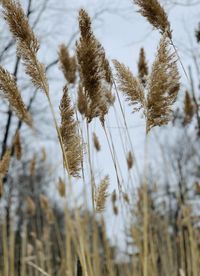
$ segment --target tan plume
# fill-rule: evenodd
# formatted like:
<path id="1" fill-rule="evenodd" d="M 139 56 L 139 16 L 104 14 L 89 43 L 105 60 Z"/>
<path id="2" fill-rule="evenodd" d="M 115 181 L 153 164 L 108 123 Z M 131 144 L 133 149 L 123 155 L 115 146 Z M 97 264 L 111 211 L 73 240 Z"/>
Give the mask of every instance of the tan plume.
<path id="1" fill-rule="evenodd" d="M 167 35 L 171 40 L 171 29 L 167 14 L 164 9 L 161 5 L 158 0 L 133 0 L 139 7 L 140 8 L 139 11 L 149 22 L 154 28 L 158 29 L 161 33 L 162 34 L 167 33 Z"/>
<path id="2" fill-rule="evenodd" d="M 21 160 L 22 155 L 22 151 L 21 140 L 19 131 L 18 130 L 15 136 L 14 143 L 14 149 L 15 155 L 17 159 L 17 160 Z"/>
<path id="3" fill-rule="evenodd" d="M 62 71 L 64 75 L 66 80 L 71 84 L 74 84 L 76 80 L 76 70 L 77 68 L 76 59 L 73 55 L 73 57 L 70 57 L 68 49 L 63 43 L 59 48 L 59 56 L 60 66 Z"/>
<path id="4" fill-rule="evenodd" d="M 85 10 L 81 9 L 79 13 L 79 25 L 81 36 L 79 40 L 76 45 L 77 58 L 79 66 L 80 75 L 82 84 L 85 90 L 85 94 L 87 98 L 87 111 L 86 116 L 89 122 L 95 117 L 99 117 L 102 122 L 104 121 L 104 118 L 108 111 L 110 104 L 106 96 L 107 92 L 111 89 L 112 83 L 112 75 L 108 60 L 106 59 L 105 52 L 102 46 L 96 38 L 93 33 L 91 27 L 91 21 L 89 16 Z"/>
<path id="5" fill-rule="evenodd" d="M 195 112 L 195 108 L 192 100 L 188 91 L 185 92 L 184 105 L 184 125 L 186 125 L 190 123 L 192 119 Z"/>
<path id="6" fill-rule="evenodd" d="M 19 57 L 23 60 L 27 74 L 30 76 L 33 83 L 36 87 L 41 89 L 48 93 L 48 85 L 46 77 L 45 72 L 44 66 L 39 62 L 36 55 L 38 51 L 40 46 L 38 40 L 32 30 L 29 24 L 27 16 L 25 14 L 21 5 L 18 1 L 10 0 L 8 1 L 3 1 L 2 5 L 3 9 L 4 18 L 8 24 L 11 32 L 15 38 L 17 43 L 17 53 Z"/>
<path id="7" fill-rule="evenodd" d="M 71 105 L 70 96 L 69 98 L 67 86 L 65 86 L 63 92 L 63 96 L 61 100 L 60 108 L 61 116 L 61 125 L 60 129 L 63 143 L 67 160 L 67 164 L 69 173 L 70 175 L 75 177 L 79 176 L 79 172 L 81 168 L 82 158 L 82 146 L 81 139 L 79 136 L 77 127 L 77 123 L 74 118 L 74 110 Z"/>
<path id="8" fill-rule="evenodd" d="M 95 198 L 96 204 L 96 211 L 99 212 L 103 212 L 105 208 L 106 200 L 108 196 L 108 191 L 107 193 L 109 182 L 109 178 L 107 175 L 101 182 L 97 190 Z"/>
<path id="9" fill-rule="evenodd" d="M 13 76 L 6 70 L 0 66 L 0 90 L 2 93 L 2 94 L 8 101 L 12 110 L 15 112 L 18 117 L 30 126 L 32 126 L 32 119 L 26 108 L 21 96 L 20 91 L 19 91 L 15 80 Z"/>
<path id="10" fill-rule="evenodd" d="M 177 65 L 177 61 L 175 57 L 175 54 L 170 52 L 169 45 L 170 41 L 166 33 L 161 39 L 159 47 L 156 58 L 153 64 L 148 84 L 147 105 L 146 117 L 147 121 L 146 126 L 147 133 L 153 126 L 159 126 L 167 124 L 170 121 L 172 113 L 172 106 L 176 100 L 180 87 L 180 79 L 178 70 Z"/>
<path id="11" fill-rule="evenodd" d="M 115 68 L 117 72 L 117 81 L 119 85 L 119 88 L 125 96 L 127 100 L 130 104 L 134 106 L 134 111 L 136 111 L 142 108 L 145 104 L 145 100 L 144 89 L 142 84 L 140 80 L 136 77 L 134 77 L 132 73 L 129 68 L 128 68 L 123 64 L 119 62 L 116 60 L 113 61 Z"/>

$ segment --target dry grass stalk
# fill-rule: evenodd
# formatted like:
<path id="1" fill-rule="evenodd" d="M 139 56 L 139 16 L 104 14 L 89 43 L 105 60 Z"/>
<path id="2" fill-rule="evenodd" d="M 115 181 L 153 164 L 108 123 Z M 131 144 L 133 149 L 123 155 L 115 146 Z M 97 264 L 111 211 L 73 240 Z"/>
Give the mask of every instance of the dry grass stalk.
<path id="1" fill-rule="evenodd" d="M 14 149 L 15 155 L 17 159 L 17 160 L 21 160 L 22 155 L 22 151 L 21 140 L 19 131 L 18 130 L 15 136 L 14 143 Z"/>
<path id="2" fill-rule="evenodd" d="M 96 134 L 97 133 L 93 133 L 93 143 L 96 150 L 98 153 L 101 149 L 101 146 L 98 138 Z"/>
<path id="3" fill-rule="evenodd" d="M 190 124 L 189 123 L 191 122 L 195 112 L 195 108 L 192 100 L 188 91 L 185 92 L 184 107 L 184 123 L 183 121 L 184 125 Z"/>
<path id="4" fill-rule="evenodd" d="M 38 41 L 29 24 L 28 19 L 23 10 L 20 3 L 17 1 L 10 0 L 8 1 L 3 1 L 2 6 L 3 4 L 3 10 L 4 18 L 8 24 L 11 32 L 16 39 L 17 45 L 17 54 L 23 61 L 26 69 L 26 73 L 30 76 L 33 83 L 36 87 L 40 89 L 45 91 L 45 93 L 48 93 L 48 83 L 46 78 L 44 66 L 38 61 L 36 55 L 38 51 L 40 46 Z"/>
<path id="5" fill-rule="evenodd" d="M 134 162 L 134 158 L 132 153 L 133 152 L 129 151 L 127 156 L 127 160 L 126 158 L 127 162 L 128 170 L 131 170 L 133 166 Z"/>
<path id="6" fill-rule="evenodd" d="M 75 84 L 76 78 L 76 68 L 77 70 L 76 58 L 74 57 L 70 57 L 68 49 L 64 44 L 61 44 L 59 50 L 59 56 L 60 66 L 62 71 L 64 75 L 66 80 L 71 84 Z"/>
<path id="7" fill-rule="evenodd" d="M 171 29 L 167 14 L 164 9 L 161 5 L 158 0 L 134 0 L 135 4 L 136 4 L 140 7 L 139 11 L 141 14 L 141 15 L 145 17 L 153 27 L 159 30 L 160 30 L 161 34 L 163 34 L 167 32 L 167 36 L 171 39 Z"/>
<path id="8" fill-rule="evenodd" d="M 26 108 L 19 91 L 15 80 L 13 76 L 6 70 L 0 66 L 0 91 L 2 91 L 3 95 L 8 101 L 12 109 L 21 120 L 22 120 L 30 126 L 32 126 L 32 119 Z"/>
<path id="9" fill-rule="evenodd" d="M 60 106 L 61 118 L 61 125 L 60 130 L 64 147 L 67 160 L 68 171 L 71 176 L 78 177 L 81 168 L 82 158 L 82 146 L 81 139 L 79 136 L 77 127 L 77 123 L 74 119 L 74 110 L 71 106 L 70 96 L 69 98 L 67 86 L 65 86 L 63 91 L 63 95 Z"/>
<path id="10" fill-rule="evenodd" d="M 153 64 L 152 69 L 148 83 L 147 107 L 146 116 L 147 120 L 146 127 L 147 134 L 152 127 L 156 126 L 160 126 L 166 124 L 170 121 L 172 112 L 171 108 L 177 98 L 178 93 L 180 88 L 180 79 L 176 61 L 174 53 L 170 53 L 169 44 L 169 39 L 166 33 L 161 39 L 159 47 L 156 58 Z"/>
<path id="11" fill-rule="evenodd" d="M 79 64 L 79 68 L 82 85 L 85 88 L 82 91 L 87 99 L 87 113 L 85 114 L 89 123 L 94 117 L 99 117 L 102 122 L 104 121 L 104 118 L 108 111 L 110 105 L 107 99 L 107 94 L 110 90 L 112 85 L 112 75 L 110 67 L 108 61 L 105 56 L 105 52 L 103 48 L 99 42 L 95 37 L 92 31 L 91 26 L 91 21 L 89 16 L 83 8 L 79 13 L 79 26 L 81 34 L 80 40 L 76 44 L 77 59 Z"/>
<path id="12" fill-rule="evenodd" d="M 145 97 L 144 90 L 143 86 L 141 82 L 138 78 L 134 77 L 132 73 L 129 68 L 128 68 L 123 64 L 119 62 L 116 60 L 113 61 L 115 68 L 117 72 L 117 79 L 119 86 L 119 88 L 125 96 L 128 102 L 129 100 L 130 104 L 134 106 L 134 111 L 137 111 L 144 107 L 145 103 Z"/>
<path id="13" fill-rule="evenodd" d="M 138 76 L 141 81 L 145 87 L 147 77 L 148 75 L 148 67 L 145 54 L 144 48 L 141 48 L 140 53 L 138 65 Z"/>
<path id="14" fill-rule="evenodd" d="M 109 178 L 107 175 L 101 182 L 97 190 L 95 198 L 96 206 L 96 211 L 99 212 L 103 212 L 105 208 L 106 199 L 108 196 L 107 190 L 108 188 L 109 182 Z"/>

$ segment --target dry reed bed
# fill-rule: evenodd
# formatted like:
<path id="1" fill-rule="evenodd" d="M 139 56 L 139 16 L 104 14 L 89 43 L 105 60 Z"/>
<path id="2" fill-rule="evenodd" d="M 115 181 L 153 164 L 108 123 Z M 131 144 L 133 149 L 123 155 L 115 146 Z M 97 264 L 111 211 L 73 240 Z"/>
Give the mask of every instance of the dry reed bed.
<path id="1" fill-rule="evenodd" d="M 84 9 L 80 10 L 79 17 L 80 38 L 77 42 L 75 56 L 70 56 L 68 49 L 64 44 L 60 46 L 58 55 L 61 69 L 66 80 L 60 105 L 60 124 L 57 120 L 49 91 L 49 85 L 44 66 L 37 58 L 37 53 L 40 47 L 39 42 L 32 30 L 20 3 L 13 0 L 2 0 L 3 15 L 16 41 L 17 55 L 23 63 L 25 71 L 35 87 L 44 92 L 51 111 L 58 138 L 63 159 L 63 166 L 66 171 L 67 181 L 60 179 L 57 186 L 60 197 L 65 201 L 61 224 L 55 209 L 46 196 L 40 195 L 38 206 L 32 197 L 27 196 L 25 216 L 21 233 L 14 231 L 14 222 L 3 220 L 0 226 L 0 276 L 15 275 L 121 275 L 185 275 L 198 276 L 200 272 L 199 228 L 195 227 L 193 213 L 191 207 L 185 203 L 181 203 L 180 217 L 175 223 L 175 227 L 169 222 L 167 214 L 156 208 L 154 199 L 149 191 L 146 167 L 143 173 L 141 185 L 137 192 L 137 199 L 134 203 L 130 198 L 129 191 L 125 191 L 120 178 L 120 168 L 115 156 L 115 147 L 106 127 L 106 117 L 111 107 L 118 101 L 120 105 L 127 137 L 130 137 L 118 92 L 119 90 L 136 112 L 142 111 L 146 122 L 146 137 L 153 127 L 166 125 L 172 119 L 172 107 L 177 98 L 180 87 L 180 79 L 177 64 L 179 59 L 173 45 L 172 30 L 166 12 L 157 0 L 137 0 L 133 1 L 139 6 L 139 12 L 161 33 L 161 37 L 156 56 L 150 70 L 147 65 L 144 49 L 141 50 L 138 66 L 139 70 L 138 76 L 134 76 L 129 68 L 116 60 L 113 61 L 116 72 L 114 76 L 103 47 L 94 35 L 90 17 Z M 101 214 L 105 208 L 108 197 L 109 177 L 107 176 L 100 181 L 95 178 L 91 160 L 90 141 L 90 122 L 99 119 L 107 140 L 114 167 L 119 189 L 119 200 L 116 191 L 112 195 L 113 216 L 117 216 L 119 212 L 119 203 L 126 207 L 126 211 L 131 215 L 132 219 L 127 226 L 127 240 L 132 241 L 127 244 L 124 260 L 118 260 L 117 248 L 111 245 L 108 239 L 104 220 Z M 16 81 L 8 71 L 0 66 L 0 90 L 19 119 L 34 129 L 34 123 L 24 103 Z M 72 212 L 66 207 L 69 195 L 66 191 L 72 183 L 74 178 L 80 178 L 84 181 L 84 169 L 85 155 L 88 159 L 93 209 L 91 213 L 77 205 Z M 10 160 L 16 157 L 19 161 L 22 157 L 22 148 L 19 131 L 15 133 L 13 140 L 14 151 L 8 149 L 0 162 L 0 196 L 2 197 Z M 185 123 L 189 123 L 194 113 L 190 96 L 186 92 L 185 101 Z M 129 172 L 135 168 L 134 151 L 127 151 L 126 159 Z M 77 89 L 77 102 L 74 107 L 69 91 L 72 86 Z M 97 135 L 93 132 L 93 142 L 97 153 L 102 149 Z M 82 118 L 87 130 L 87 137 L 83 137 L 78 119 Z M 39 221 L 42 226 L 38 229 L 36 215 L 40 211 Z M 33 176 L 35 168 L 35 159 L 33 159 L 31 172 Z"/>

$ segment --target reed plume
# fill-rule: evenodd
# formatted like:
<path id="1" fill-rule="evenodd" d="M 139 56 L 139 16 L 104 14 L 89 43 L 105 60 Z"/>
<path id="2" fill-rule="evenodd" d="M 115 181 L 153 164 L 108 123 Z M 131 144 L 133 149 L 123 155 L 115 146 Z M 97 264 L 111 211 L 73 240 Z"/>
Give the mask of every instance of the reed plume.
<path id="1" fill-rule="evenodd" d="M 93 133 L 93 143 L 96 150 L 98 153 L 101 149 L 101 146 L 98 138 L 96 134 L 97 133 Z"/>
<path id="2" fill-rule="evenodd" d="M 146 81 L 148 74 L 148 67 L 146 59 L 146 57 L 145 53 L 144 48 L 141 48 L 139 57 L 138 66 L 138 76 L 144 86 L 146 85 Z"/>
<path id="3" fill-rule="evenodd" d="M 4 154 L 1 160 L 0 161 L 0 200 L 3 195 L 4 191 L 4 178 L 6 175 L 8 171 L 10 163 L 11 153 L 10 149 L 7 149 Z"/>
<path id="4" fill-rule="evenodd" d="M 162 35 L 167 32 L 167 36 L 171 39 L 171 29 L 167 14 L 164 9 L 161 5 L 158 0 L 134 0 L 135 4 L 136 4 L 140 7 L 139 11 L 143 17 L 144 16 L 147 19 L 152 26 L 160 31 Z"/>
<path id="5" fill-rule="evenodd" d="M 185 125 L 189 124 L 192 120 L 195 110 L 193 102 L 188 91 L 185 92 L 184 105 L 184 123 L 183 121 L 184 125 Z"/>
<path id="6" fill-rule="evenodd" d="M 63 96 L 61 100 L 60 108 L 61 118 L 61 125 L 60 130 L 67 160 L 67 169 L 70 175 L 75 177 L 79 177 L 79 172 L 81 168 L 82 158 L 82 146 L 81 139 L 79 136 L 77 128 L 77 123 L 74 119 L 74 110 L 71 106 L 70 98 L 68 94 L 68 90 L 66 85 L 63 91 Z"/>
<path id="7" fill-rule="evenodd" d="M 127 161 L 128 170 L 131 170 L 133 166 L 134 162 L 134 158 L 132 153 L 133 152 L 129 151 L 126 159 Z"/>
<path id="8" fill-rule="evenodd" d="M 75 84 L 76 78 L 76 70 L 77 68 L 76 59 L 73 55 L 73 57 L 70 57 L 68 49 L 64 44 L 61 44 L 59 50 L 59 56 L 60 66 L 62 71 L 64 75 L 66 80 L 71 84 Z"/>
<path id="9" fill-rule="evenodd" d="M 146 116 L 146 130 L 148 133 L 150 129 L 155 126 L 159 126 L 167 124 L 170 121 L 172 113 L 172 106 L 176 100 L 180 87 L 180 79 L 178 70 L 177 66 L 177 62 L 175 58 L 175 53 L 171 53 L 169 47 L 169 39 L 166 33 L 161 39 L 159 47 L 156 58 L 153 64 L 152 69 L 148 83 L 147 105 Z"/>
<path id="10" fill-rule="evenodd" d="M 109 183 L 109 178 L 107 175 L 101 182 L 97 190 L 95 198 L 96 204 L 96 211 L 99 212 L 103 212 L 105 208 L 106 198 L 108 197 L 108 193 L 107 191 Z"/>
<path id="11" fill-rule="evenodd" d="M 110 105 L 106 96 L 112 85 L 112 75 L 108 60 L 106 59 L 105 52 L 102 46 L 99 42 L 95 37 L 92 31 L 91 26 L 91 21 L 89 16 L 85 10 L 81 9 L 79 13 L 79 25 L 81 36 L 79 40 L 76 44 L 76 49 L 77 57 L 82 85 L 84 89 L 87 100 L 87 111 L 86 116 L 89 123 L 94 118 L 98 116 L 103 123 L 104 118 L 108 111 Z"/>
<path id="12" fill-rule="evenodd" d="M 12 110 L 16 113 L 17 116 L 27 124 L 32 127 L 32 120 L 31 116 L 28 112 L 22 99 L 20 92 L 18 88 L 15 80 L 13 76 L 6 70 L 2 67 L 0 65 L 0 90 L 2 93 L 2 94 L 8 101 Z"/>
<path id="13" fill-rule="evenodd" d="M 34 85 L 38 88 L 48 93 L 48 84 L 45 73 L 45 69 L 43 65 L 38 61 L 36 56 L 40 46 L 38 40 L 32 30 L 29 24 L 28 19 L 23 10 L 21 5 L 18 1 L 11 0 L 7 1 L 2 2 L 4 18 L 8 24 L 11 32 L 16 39 L 17 47 L 17 55 L 23 60 L 25 67 L 26 72 L 30 77 Z"/>
<path id="14" fill-rule="evenodd" d="M 134 111 L 138 111 L 139 110 L 143 107 L 145 106 L 145 98 L 144 89 L 142 84 L 140 80 L 136 77 L 134 77 L 132 73 L 129 68 L 128 68 L 123 64 L 119 62 L 116 60 L 113 61 L 116 70 L 117 72 L 117 81 L 119 85 L 119 88 L 125 96 L 126 100 L 130 102 L 130 104 L 134 106 Z"/>
<path id="15" fill-rule="evenodd" d="M 21 160 L 22 154 L 21 140 L 19 131 L 18 130 L 15 136 L 14 143 L 14 147 L 15 157 L 16 155 L 17 160 Z"/>
<path id="16" fill-rule="evenodd" d="M 136 106 L 133 111 L 139 111 L 142 107 L 146 118 L 146 132 L 148 133 L 150 129 L 156 126 L 160 126 L 166 124 L 170 121 L 172 112 L 172 106 L 176 99 L 179 91 L 180 86 L 179 79 L 180 79 L 177 66 L 177 62 L 175 58 L 175 53 L 171 53 L 169 46 L 170 40 L 167 34 L 164 34 L 160 41 L 159 47 L 158 49 L 156 58 L 154 62 L 145 88 L 142 86 L 141 82 L 138 78 L 133 76 L 132 72 L 124 65 L 115 60 L 114 64 L 117 71 L 117 81 L 120 89 L 130 103 L 130 104 Z"/>

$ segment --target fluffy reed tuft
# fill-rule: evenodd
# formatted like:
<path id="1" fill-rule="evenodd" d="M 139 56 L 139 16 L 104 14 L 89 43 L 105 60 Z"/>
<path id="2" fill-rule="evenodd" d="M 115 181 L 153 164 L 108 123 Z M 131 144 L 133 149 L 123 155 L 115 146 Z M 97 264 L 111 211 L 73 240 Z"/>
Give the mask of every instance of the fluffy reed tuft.
<path id="1" fill-rule="evenodd" d="M 64 75 L 66 80 L 71 84 L 75 84 L 76 78 L 76 71 L 77 67 L 76 63 L 76 59 L 73 55 L 73 57 L 70 57 L 68 49 L 64 44 L 61 44 L 59 50 L 59 56 L 60 66 L 62 71 Z"/>
<path id="2" fill-rule="evenodd" d="M 2 160 L 0 160 L 0 176 L 3 177 L 7 174 L 9 167 L 10 163 L 10 159 L 11 155 L 10 157 L 11 154 L 10 149 L 7 149 L 2 158 Z"/>
<path id="3" fill-rule="evenodd" d="M 21 140 L 19 131 L 18 130 L 15 136 L 14 143 L 14 147 L 15 157 L 16 155 L 17 160 L 21 160 L 22 154 Z"/>
<path id="4" fill-rule="evenodd" d="M 147 95 L 145 95 L 145 90 L 141 83 L 139 79 L 133 76 L 132 72 L 126 67 L 122 64 L 117 61 L 114 61 L 114 64 L 117 71 L 117 79 L 119 86 L 119 88 L 123 93 L 130 104 L 135 106 L 134 111 L 143 108 L 146 119 L 146 130 L 147 134 L 153 126 L 160 126 L 166 124 L 170 121 L 171 117 L 172 110 L 171 108 L 177 97 L 179 90 L 180 86 L 179 79 L 180 79 L 177 66 L 177 62 L 175 58 L 175 53 L 171 53 L 169 47 L 170 40 L 166 32 L 161 39 L 160 42 L 156 58 L 153 64 L 151 72 L 147 81 L 146 86 Z"/>
<path id="5" fill-rule="evenodd" d="M 93 133 L 93 143 L 96 150 L 98 153 L 101 149 L 101 146 L 98 138 L 96 134 L 97 133 Z"/>
<path id="6" fill-rule="evenodd" d="M 15 38 L 17 43 L 17 55 L 23 60 L 27 74 L 30 76 L 33 83 L 36 87 L 41 89 L 48 93 L 48 85 L 46 77 L 45 72 L 44 66 L 38 61 L 36 55 L 38 51 L 40 46 L 38 41 L 29 24 L 27 17 L 24 12 L 19 1 L 10 0 L 8 1 L 4 1 L 2 2 L 4 18 L 8 24 L 11 32 Z"/>
<path id="7" fill-rule="evenodd" d="M 32 126 L 32 119 L 26 108 L 19 91 L 15 80 L 13 76 L 6 70 L 0 66 L 0 91 L 2 91 L 3 95 L 8 101 L 12 109 L 21 120 L 22 120 L 30 126 Z"/>
<path id="8" fill-rule="evenodd" d="M 146 115 L 147 122 L 146 125 L 146 130 L 148 133 L 150 129 L 155 126 L 160 126 L 166 124 L 170 121 L 171 117 L 172 110 L 171 108 L 177 97 L 180 87 L 180 79 L 176 61 L 174 53 L 170 53 L 169 44 L 169 39 L 166 33 L 160 40 L 160 43 L 156 58 L 153 64 L 148 84 L 147 106 Z"/>
<path id="9" fill-rule="evenodd" d="M 109 182 L 109 178 L 107 175 L 101 182 L 97 190 L 95 198 L 96 204 L 96 211 L 99 212 L 103 212 L 105 208 L 106 199 L 108 196 L 107 190 L 108 188 Z"/>
<path id="10" fill-rule="evenodd" d="M 139 11 L 141 14 L 141 15 L 145 17 L 153 27 L 159 30 L 160 30 L 161 34 L 167 33 L 168 36 L 171 40 L 171 29 L 167 14 L 166 13 L 164 9 L 161 5 L 158 0 L 134 0 L 135 4 L 136 4 L 140 7 Z"/>
<path id="11" fill-rule="evenodd" d="M 2 158 L 2 160 L 0 160 L 0 199 L 3 196 L 4 188 L 3 182 L 4 178 L 6 175 L 8 171 L 10 162 L 10 155 L 11 153 L 9 149 L 7 149 Z"/>
<path id="12" fill-rule="evenodd" d="M 138 66 L 138 76 L 144 86 L 146 85 L 146 81 L 148 73 L 148 67 L 145 54 L 144 48 L 141 48 L 139 57 Z"/>
<path id="13" fill-rule="evenodd" d="M 91 21 L 89 16 L 85 10 L 81 9 L 79 13 L 79 25 L 81 36 L 79 40 L 76 45 L 77 59 L 78 61 L 81 80 L 87 100 L 87 111 L 86 116 L 89 123 L 94 118 L 98 116 L 103 123 L 104 118 L 108 111 L 110 104 L 106 96 L 112 85 L 112 76 L 110 67 L 108 61 L 105 56 L 105 52 L 103 48 L 99 42 L 95 37 L 92 31 L 91 26 Z"/>
<path id="14" fill-rule="evenodd" d="M 192 120 L 195 110 L 194 109 L 194 105 L 190 96 L 189 92 L 187 91 L 185 92 L 184 105 L 184 123 L 183 121 L 184 125 L 185 125 L 189 124 Z"/>
<path id="15" fill-rule="evenodd" d="M 132 73 L 129 68 L 128 68 L 123 64 L 119 62 L 116 60 L 113 61 L 116 70 L 117 72 L 117 81 L 119 85 L 119 88 L 125 96 L 128 102 L 129 100 L 130 104 L 134 106 L 134 111 L 137 111 L 141 109 L 145 104 L 145 100 L 144 89 L 142 84 L 138 78 L 134 77 Z"/>
<path id="16" fill-rule="evenodd" d="M 77 177 L 79 176 L 79 172 L 81 168 L 82 158 L 82 146 L 81 139 L 79 136 L 77 128 L 77 124 L 74 119 L 74 110 L 71 106 L 70 98 L 68 94 L 68 90 L 66 85 L 63 91 L 63 96 L 61 100 L 60 108 L 61 116 L 61 125 L 60 129 L 63 143 L 67 160 L 68 171 L 71 176 Z"/>

